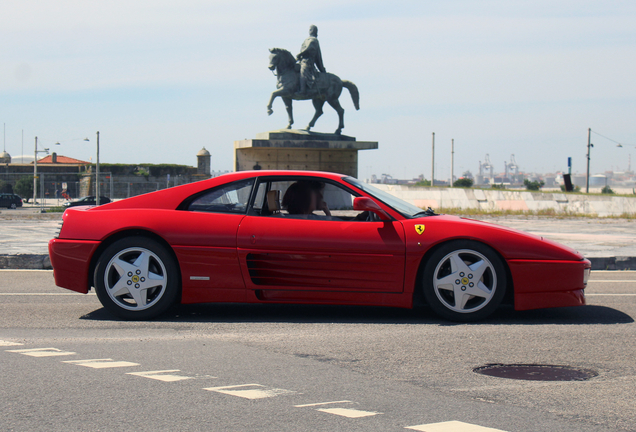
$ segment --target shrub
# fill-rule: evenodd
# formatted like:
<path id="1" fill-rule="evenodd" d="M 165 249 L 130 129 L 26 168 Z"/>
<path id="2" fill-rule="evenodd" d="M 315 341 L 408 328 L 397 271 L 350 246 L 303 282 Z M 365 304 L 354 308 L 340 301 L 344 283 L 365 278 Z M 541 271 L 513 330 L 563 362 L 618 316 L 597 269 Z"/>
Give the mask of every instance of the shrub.
<path id="1" fill-rule="evenodd" d="M 524 186 L 525 184 L 527 190 L 532 191 L 537 191 L 545 185 L 546 184 L 542 181 L 531 181 L 527 179 L 524 179 Z"/>
<path id="2" fill-rule="evenodd" d="M 505 185 L 503 184 L 492 184 L 491 187 L 491 189 L 497 189 L 502 190 L 506 189 Z"/>
<path id="3" fill-rule="evenodd" d="M 431 184 L 430 180 L 424 180 L 415 183 L 414 186 L 431 186 Z"/>
<path id="4" fill-rule="evenodd" d="M 607 185 L 603 187 L 601 191 L 602 194 L 612 194 L 616 193 L 610 188 L 611 187 Z"/>
<path id="5" fill-rule="evenodd" d="M 575 185 L 574 184 L 572 193 L 573 192 L 577 193 L 581 191 L 581 187 L 577 185 Z M 560 186 L 561 191 L 566 192 L 565 184 Z"/>
<path id="6" fill-rule="evenodd" d="M 461 178 L 457 180 L 453 183 L 454 188 L 455 187 L 464 188 L 470 188 L 473 186 L 474 182 L 472 179 L 468 178 Z"/>
<path id="7" fill-rule="evenodd" d="M 15 193 L 23 198 L 28 202 L 29 198 L 33 196 L 33 177 L 29 176 L 24 176 L 17 180 L 14 189 Z"/>

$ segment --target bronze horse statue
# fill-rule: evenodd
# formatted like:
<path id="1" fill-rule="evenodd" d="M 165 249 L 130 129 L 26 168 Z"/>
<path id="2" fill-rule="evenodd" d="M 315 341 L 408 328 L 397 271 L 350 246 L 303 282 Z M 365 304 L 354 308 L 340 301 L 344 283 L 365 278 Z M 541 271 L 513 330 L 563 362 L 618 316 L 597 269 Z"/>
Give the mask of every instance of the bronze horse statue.
<path id="1" fill-rule="evenodd" d="M 332 106 L 339 116 L 339 125 L 334 134 L 340 135 L 344 125 L 344 111 L 338 100 L 342 92 L 343 87 L 349 90 L 356 110 L 359 110 L 359 93 L 355 84 L 346 80 L 342 80 L 334 74 L 328 73 L 317 73 L 313 86 L 308 86 L 306 94 L 298 94 L 300 83 L 300 77 L 295 58 L 289 51 L 279 48 L 273 48 L 269 57 L 269 69 L 273 71 L 277 77 L 277 90 L 272 93 L 266 110 L 270 116 L 273 112 L 272 105 L 276 97 L 280 96 L 285 104 L 289 120 L 287 130 L 294 124 L 293 115 L 292 100 L 307 100 L 311 99 L 315 109 L 315 114 L 305 130 L 309 131 L 315 124 L 317 120 L 323 113 L 322 109 L 325 102 Z"/>

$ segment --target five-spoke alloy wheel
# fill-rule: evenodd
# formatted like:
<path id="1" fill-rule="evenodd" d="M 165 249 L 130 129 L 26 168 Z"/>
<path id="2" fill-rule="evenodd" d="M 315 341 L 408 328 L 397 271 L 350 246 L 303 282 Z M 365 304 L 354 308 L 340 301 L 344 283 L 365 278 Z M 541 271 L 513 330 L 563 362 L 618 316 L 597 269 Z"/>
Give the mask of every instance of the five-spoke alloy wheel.
<path id="1" fill-rule="evenodd" d="M 506 286 L 506 273 L 501 258 L 489 247 L 479 242 L 463 240 L 448 242 L 443 245 L 433 253 L 427 261 L 423 274 L 423 288 L 426 301 L 437 314 L 445 318 L 456 321 L 472 321 L 484 318 L 492 313 L 499 305 L 504 297 Z"/>
<path id="2" fill-rule="evenodd" d="M 95 271 L 95 285 L 97 294 L 104 307 L 121 318 L 128 319 L 147 319 L 155 317 L 166 311 L 176 301 L 179 290 L 178 270 L 172 257 L 161 244 L 149 238 L 136 236 L 122 239 L 109 246 L 101 255 L 98 260 Z"/>

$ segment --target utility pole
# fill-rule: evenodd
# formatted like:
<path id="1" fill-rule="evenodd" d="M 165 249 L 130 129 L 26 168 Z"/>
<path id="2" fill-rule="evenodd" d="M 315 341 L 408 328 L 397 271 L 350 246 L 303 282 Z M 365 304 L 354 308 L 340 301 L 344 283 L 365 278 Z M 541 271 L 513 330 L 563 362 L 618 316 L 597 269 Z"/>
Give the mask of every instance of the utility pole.
<path id="1" fill-rule="evenodd" d="M 432 136 L 432 160 L 431 179 L 431 186 L 434 186 L 434 169 L 435 149 L 435 134 L 433 131 Z"/>
<path id="2" fill-rule="evenodd" d="M 38 139 L 36 135 L 35 139 L 34 160 L 34 169 L 33 190 L 33 205 L 35 205 L 36 199 L 37 178 L 37 143 Z"/>
<path id="3" fill-rule="evenodd" d="M 96 178 L 95 176 L 96 182 L 95 188 L 96 192 L 96 206 L 100 206 L 100 201 L 99 180 L 99 136 L 100 134 L 98 130 L 97 132 L 96 149 Z"/>
<path id="4" fill-rule="evenodd" d="M 591 128 L 588 128 L 588 143 L 587 150 L 588 148 L 587 155 L 587 164 L 586 185 L 586 193 L 589 193 L 589 189 L 590 169 L 590 150 L 592 146 L 591 141 Z"/>
<path id="5" fill-rule="evenodd" d="M 454 139 L 452 139 L 451 142 L 451 170 L 450 185 L 449 185 L 452 189 L 453 185 L 454 179 Z"/>

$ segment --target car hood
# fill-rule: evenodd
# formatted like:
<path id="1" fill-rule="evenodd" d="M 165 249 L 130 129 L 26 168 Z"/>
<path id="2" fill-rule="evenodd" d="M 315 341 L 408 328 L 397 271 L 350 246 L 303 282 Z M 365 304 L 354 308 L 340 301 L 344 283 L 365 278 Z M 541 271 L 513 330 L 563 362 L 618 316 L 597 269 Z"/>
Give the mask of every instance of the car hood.
<path id="1" fill-rule="evenodd" d="M 448 240 L 461 238 L 475 240 L 489 245 L 495 249 L 507 259 L 550 260 L 583 260 L 584 256 L 571 247 L 522 231 L 487 222 L 447 215 L 438 215 L 406 220 L 405 227 L 407 235 L 418 235 L 414 225 L 423 224 L 426 228 L 422 235 L 418 236 L 422 240 L 429 238 L 437 243 Z"/>

